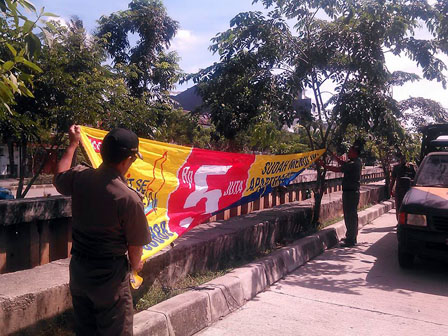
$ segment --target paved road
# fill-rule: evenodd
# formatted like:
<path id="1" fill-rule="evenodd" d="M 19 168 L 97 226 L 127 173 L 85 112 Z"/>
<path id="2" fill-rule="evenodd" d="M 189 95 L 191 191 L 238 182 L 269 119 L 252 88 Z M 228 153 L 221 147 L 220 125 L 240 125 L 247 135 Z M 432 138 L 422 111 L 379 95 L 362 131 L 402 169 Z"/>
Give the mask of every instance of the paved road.
<path id="1" fill-rule="evenodd" d="M 436 262 L 419 261 L 413 270 L 404 271 L 399 268 L 396 257 L 395 213 L 391 211 L 364 227 L 360 233 L 360 244 L 355 248 L 337 248 L 330 250 L 305 265 L 275 284 L 238 310 L 198 334 L 202 336 L 231 335 L 283 336 L 288 335 L 362 336 L 369 335 L 444 336 L 448 335 L 448 265 Z"/>

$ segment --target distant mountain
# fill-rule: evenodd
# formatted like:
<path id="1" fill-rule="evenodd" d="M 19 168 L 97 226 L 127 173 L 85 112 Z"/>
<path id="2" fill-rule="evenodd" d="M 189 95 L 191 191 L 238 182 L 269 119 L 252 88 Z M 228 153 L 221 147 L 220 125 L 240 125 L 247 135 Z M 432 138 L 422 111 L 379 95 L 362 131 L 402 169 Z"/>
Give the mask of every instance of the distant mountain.
<path id="1" fill-rule="evenodd" d="M 197 88 L 198 87 L 194 86 L 176 95 L 169 96 L 180 105 L 179 106 L 185 111 L 194 112 L 198 112 L 204 119 L 201 123 L 205 124 L 209 124 L 210 122 L 208 117 L 210 110 L 208 107 L 202 107 L 203 101 L 199 94 L 197 92 Z M 303 96 L 302 92 L 299 93 L 299 98 L 293 103 L 293 107 L 297 113 L 297 118 L 301 114 L 306 116 L 306 115 L 311 113 L 313 107 L 310 99 Z M 297 123 L 299 119 L 295 119 L 295 123 Z M 309 117 L 311 118 L 311 114 Z"/>
<path id="2" fill-rule="evenodd" d="M 198 87 L 194 86 L 176 95 L 169 96 L 174 100 L 186 111 L 196 112 L 196 109 L 200 108 L 203 103 L 203 100 L 197 92 L 197 88 Z M 210 110 L 207 108 L 203 108 L 200 112 L 200 114 L 205 114 Z"/>

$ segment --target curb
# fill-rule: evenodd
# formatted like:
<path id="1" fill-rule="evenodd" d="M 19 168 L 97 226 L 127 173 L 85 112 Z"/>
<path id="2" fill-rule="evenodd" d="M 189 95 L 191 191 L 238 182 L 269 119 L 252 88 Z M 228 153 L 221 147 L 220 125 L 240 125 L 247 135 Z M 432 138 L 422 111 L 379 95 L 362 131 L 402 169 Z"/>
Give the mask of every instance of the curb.
<path id="1" fill-rule="evenodd" d="M 344 221 L 340 221 L 313 235 L 298 240 L 291 244 L 272 253 L 266 257 L 232 271 L 227 274 L 195 288 L 194 290 L 181 294 L 134 315 L 134 327 L 133 331 L 135 336 L 152 335 L 172 336 L 177 335 L 192 335 L 208 326 L 241 307 L 259 293 L 291 272 L 322 253 L 327 249 L 336 245 L 345 234 L 345 228 Z M 390 210 L 394 207 L 394 201 L 385 201 L 358 213 L 360 227 L 364 226 Z"/>

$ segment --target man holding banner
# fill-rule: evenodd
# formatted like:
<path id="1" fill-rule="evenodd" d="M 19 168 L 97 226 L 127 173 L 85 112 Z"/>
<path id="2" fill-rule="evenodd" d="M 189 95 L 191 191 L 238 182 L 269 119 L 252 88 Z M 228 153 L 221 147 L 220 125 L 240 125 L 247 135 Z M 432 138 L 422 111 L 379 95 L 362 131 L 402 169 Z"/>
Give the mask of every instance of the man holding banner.
<path id="1" fill-rule="evenodd" d="M 137 158 L 143 159 L 138 149 L 140 142 L 134 133 L 125 129 L 114 129 L 107 134 L 99 148 L 103 163 L 96 169 L 83 166 L 70 168 L 73 157 L 81 139 L 80 127 L 73 125 L 69 131 L 70 144 L 57 165 L 53 184 L 62 195 L 72 196 L 72 233 L 73 241 L 70 268 L 70 291 L 72 296 L 75 319 L 75 330 L 77 335 L 103 334 L 108 335 L 132 335 L 133 321 L 133 312 L 132 299 L 129 284 L 129 265 L 135 273 L 142 269 L 141 261 L 143 246 L 151 242 L 148 226 L 141 195 L 128 186 L 124 176 Z"/>
<path id="2" fill-rule="evenodd" d="M 346 237 L 344 243 L 340 246 L 347 247 L 352 247 L 357 244 L 358 226 L 358 219 L 357 208 L 359 203 L 360 193 L 360 181 L 362 169 L 362 164 L 359 158 L 360 152 L 360 146 L 354 145 L 349 148 L 348 154 L 349 161 L 344 161 L 332 153 L 330 153 L 334 159 L 338 162 L 339 166 L 331 166 L 320 163 L 323 166 L 328 170 L 335 172 L 340 172 L 344 173 L 342 184 L 343 193 L 342 197 L 343 205 L 344 220 L 347 231 L 346 232 Z"/>

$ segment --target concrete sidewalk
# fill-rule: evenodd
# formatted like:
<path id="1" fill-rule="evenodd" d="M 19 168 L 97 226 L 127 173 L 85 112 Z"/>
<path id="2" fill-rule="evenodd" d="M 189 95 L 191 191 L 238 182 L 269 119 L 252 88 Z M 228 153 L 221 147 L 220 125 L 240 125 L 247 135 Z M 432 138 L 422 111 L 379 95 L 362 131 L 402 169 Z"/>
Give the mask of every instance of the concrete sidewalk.
<path id="1" fill-rule="evenodd" d="M 314 235 L 303 238 L 286 247 L 278 250 L 267 257 L 239 268 L 219 278 L 213 280 L 186 293 L 177 296 L 154 306 L 134 316 L 134 335 L 192 335 L 203 329 L 239 308 L 268 287 L 310 260 L 319 255 L 329 248 L 335 246 L 345 234 L 345 226 L 343 220 L 325 229 Z M 387 201 L 372 207 L 359 213 L 359 223 L 361 227 L 372 221 L 393 208 L 393 202 Z"/>

